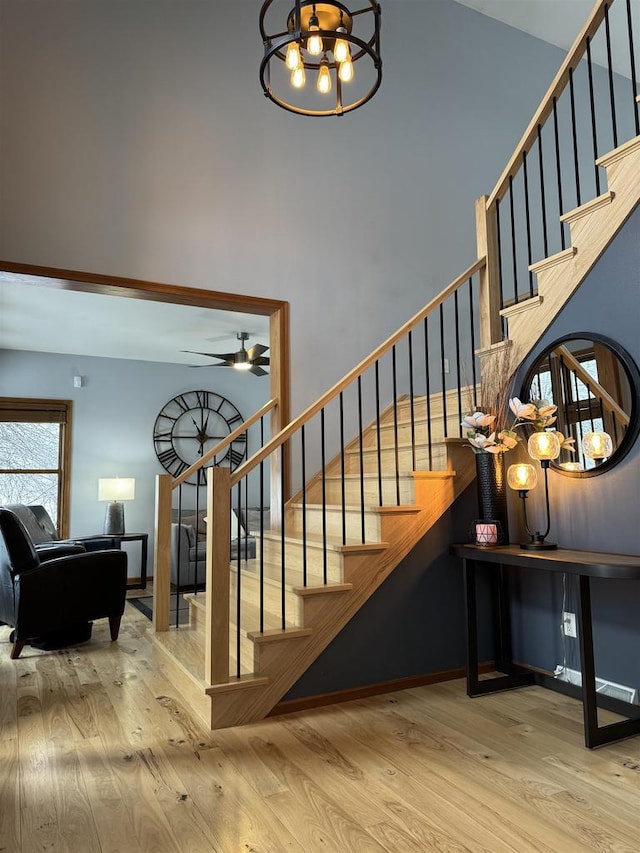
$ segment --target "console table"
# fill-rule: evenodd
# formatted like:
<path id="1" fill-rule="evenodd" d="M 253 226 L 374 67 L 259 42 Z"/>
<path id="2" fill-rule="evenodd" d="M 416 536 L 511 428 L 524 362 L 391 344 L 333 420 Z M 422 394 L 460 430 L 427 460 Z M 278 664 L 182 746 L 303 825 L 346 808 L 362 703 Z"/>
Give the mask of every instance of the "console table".
<path id="1" fill-rule="evenodd" d="M 579 580 L 578 639 L 580 644 L 582 675 L 582 690 L 585 746 L 592 749 L 640 733 L 640 719 L 628 719 L 602 726 L 598 726 L 593 640 L 590 583 L 591 578 L 640 580 L 640 557 L 567 549 L 547 550 L 539 552 L 524 550 L 517 545 L 485 547 L 468 544 L 451 545 L 451 554 L 462 559 L 466 600 L 467 640 L 467 694 L 472 697 L 514 688 L 534 683 L 535 674 L 512 662 L 508 582 L 510 570 L 516 567 L 577 575 Z M 502 676 L 480 680 L 478 672 L 478 629 L 476 591 L 476 568 L 478 564 L 494 565 L 496 573 L 495 668 Z"/>

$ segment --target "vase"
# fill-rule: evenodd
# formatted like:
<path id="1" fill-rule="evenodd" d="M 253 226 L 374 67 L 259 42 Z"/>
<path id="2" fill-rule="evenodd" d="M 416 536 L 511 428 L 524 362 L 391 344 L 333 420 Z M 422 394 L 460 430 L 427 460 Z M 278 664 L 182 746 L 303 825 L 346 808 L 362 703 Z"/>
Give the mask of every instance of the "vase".
<path id="1" fill-rule="evenodd" d="M 497 544 L 507 544 L 509 540 L 507 503 L 507 486 L 503 453 L 493 453 L 483 452 L 475 455 L 477 478 L 477 485 L 478 501 L 480 516 L 483 521 L 498 523 L 497 534 Z"/>

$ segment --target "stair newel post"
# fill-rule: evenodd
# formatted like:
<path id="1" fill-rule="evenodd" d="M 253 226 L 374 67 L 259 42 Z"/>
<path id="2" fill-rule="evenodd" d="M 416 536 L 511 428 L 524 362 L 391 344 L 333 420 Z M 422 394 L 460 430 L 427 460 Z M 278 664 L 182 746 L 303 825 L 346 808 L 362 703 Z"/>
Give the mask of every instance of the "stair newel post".
<path id="1" fill-rule="evenodd" d="M 500 277 L 498 245 L 498 229 L 496 201 L 487 206 L 488 197 L 484 195 L 476 200 L 476 226 L 478 258 L 486 257 L 486 264 L 479 272 L 479 310 L 480 332 L 480 349 L 485 350 L 502 340 Z"/>
<path id="2" fill-rule="evenodd" d="M 229 682 L 229 611 L 230 579 L 230 502 L 231 488 L 229 467 L 214 467 L 207 468 L 207 514 L 206 571 L 205 678 L 209 685 Z"/>
<path id="3" fill-rule="evenodd" d="M 171 568 L 171 550 L 170 546 L 171 530 L 172 485 L 173 479 L 170 474 L 161 474 L 156 476 L 155 515 L 154 557 L 153 598 L 153 628 L 156 633 L 169 631 L 170 578 Z"/>

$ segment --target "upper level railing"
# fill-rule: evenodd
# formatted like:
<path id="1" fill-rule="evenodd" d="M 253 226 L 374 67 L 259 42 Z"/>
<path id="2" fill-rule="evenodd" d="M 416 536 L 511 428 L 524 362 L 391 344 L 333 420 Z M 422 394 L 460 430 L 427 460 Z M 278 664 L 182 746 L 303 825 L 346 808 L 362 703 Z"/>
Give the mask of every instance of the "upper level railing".
<path id="1" fill-rule="evenodd" d="M 637 69 L 638 19 L 638 6 L 632 7 L 632 0 L 597 0 L 591 12 L 485 204 L 490 238 L 495 251 L 488 260 L 490 278 L 496 281 L 496 299 L 501 309 L 537 295 L 535 277 L 529 266 L 568 248 L 567 226 L 561 217 L 604 191 L 601 169 L 596 162 L 599 157 L 640 133 Z M 504 322 L 494 333 L 494 342 L 505 336 Z"/>

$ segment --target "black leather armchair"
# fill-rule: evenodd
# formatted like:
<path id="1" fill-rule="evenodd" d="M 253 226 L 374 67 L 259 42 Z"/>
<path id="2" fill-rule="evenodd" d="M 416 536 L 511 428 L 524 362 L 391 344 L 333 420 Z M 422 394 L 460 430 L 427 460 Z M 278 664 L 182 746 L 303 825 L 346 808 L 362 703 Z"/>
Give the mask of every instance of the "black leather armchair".
<path id="1" fill-rule="evenodd" d="M 117 639 L 126 596 L 127 554 L 119 550 L 74 553 L 42 562 L 23 524 L 11 510 L 0 508 L 0 621 L 14 627 L 11 659 L 18 658 L 25 644 L 31 639 L 48 635 L 104 617 L 109 619 L 111 640 Z"/>
<path id="2" fill-rule="evenodd" d="M 24 526 L 42 562 L 58 557 L 85 551 L 102 551 L 119 547 L 115 539 L 108 536 L 92 536 L 61 540 L 54 524 L 46 509 L 40 505 L 8 504 L 4 507 L 10 510 L 17 516 Z"/>

